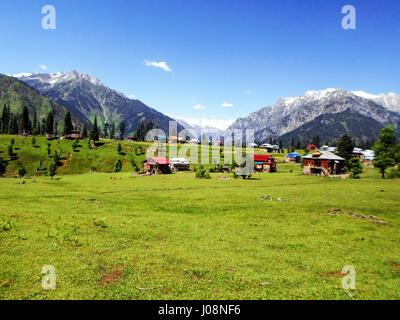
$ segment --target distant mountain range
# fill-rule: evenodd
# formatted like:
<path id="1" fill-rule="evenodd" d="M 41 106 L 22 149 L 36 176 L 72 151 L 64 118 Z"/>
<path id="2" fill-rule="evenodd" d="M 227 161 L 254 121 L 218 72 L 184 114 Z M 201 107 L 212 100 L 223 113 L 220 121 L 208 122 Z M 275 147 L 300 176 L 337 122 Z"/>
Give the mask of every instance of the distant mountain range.
<path id="1" fill-rule="evenodd" d="M 40 117 L 51 109 L 55 110 L 57 120 L 61 122 L 65 111 L 69 109 L 78 128 L 85 123 L 90 127 L 96 115 L 100 126 L 106 121 L 116 123 L 125 122 L 127 135 L 133 133 L 138 127 L 141 121 L 152 121 L 156 127 L 162 129 L 168 134 L 169 121 L 178 121 L 178 132 L 185 128 L 193 130 L 199 138 L 204 132 L 207 138 L 218 139 L 222 136 L 231 136 L 234 129 L 254 129 L 256 141 L 262 143 L 273 139 L 288 142 L 293 140 L 308 143 L 314 136 L 319 136 L 321 141 L 331 142 L 337 140 L 344 134 L 350 134 L 360 143 L 376 140 L 382 127 L 389 125 L 396 125 L 400 137 L 400 95 L 394 93 L 375 95 L 360 91 L 348 91 L 341 89 L 329 89 L 318 91 L 308 91 L 300 97 L 283 98 L 271 105 L 252 113 L 247 117 L 238 119 L 224 132 L 214 127 L 198 125 L 179 118 L 174 119 L 157 111 L 138 100 L 130 99 L 120 92 L 109 88 L 98 79 L 88 74 L 77 71 L 66 73 L 36 74 L 14 74 L 12 78 L 2 75 L 0 79 L 1 101 L 10 101 L 13 108 L 21 108 L 26 104 L 30 110 L 36 109 Z"/>
<path id="2" fill-rule="evenodd" d="M 378 136 L 380 130 L 383 126 L 390 125 L 400 126 L 400 95 L 392 93 L 377 95 L 373 95 L 363 92 L 352 92 L 341 89 L 327 89 L 319 91 L 309 91 L 299 97 L 280 99 L 274 104 L 252 113 L 247 117 L 237 119 L 223 134 L 227 136 L 231 135 L 234 129 L 255 129 L 255 140 L 262 143 L 272 139 L 287 141 L 293 140 L 308 143 L 315 136 L 320 136 L 321 141 L 333 141 L 348 133 L 360 142 L 374 141 Z"/>
<path id="3" fill-rule="evenodd" d="M 34 74 L 16 74 L 11 76 L 19 79 L 29 86 L 35 89 L 44 96 L 64 106 L 87 121 L 93 122 L 96 115 L 100 126 L 107 121 L 111 124 L 112 120 L 117 125 L 123 120 L 126 125 L 126 131 L 129 135 L 137 129 L 141 121 L 147 122 L 151 120 L 154 124 L 154 126 L 168 132 L 169 126 L 169 121 L 174 120 L 169 117 L 144 104 L 138 100 L 130 99 L 120 92 L 109 88 L 98 79 L 88 74 L 77 71 L 72 71 L 68 73 Z M 181 130 L 182 128 L 179 124 L 177 129 Z"/>

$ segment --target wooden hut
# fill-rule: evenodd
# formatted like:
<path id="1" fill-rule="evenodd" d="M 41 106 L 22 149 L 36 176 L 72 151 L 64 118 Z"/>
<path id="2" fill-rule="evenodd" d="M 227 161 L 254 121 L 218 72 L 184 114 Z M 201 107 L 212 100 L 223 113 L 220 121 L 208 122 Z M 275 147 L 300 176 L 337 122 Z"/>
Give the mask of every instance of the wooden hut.
<path id="1" fill-rule="evenodd" d="M 170 174 L 171 172 L 170 166 L 170 162 L 167 158 L 161 157 L 152 157 L 154 158 L 150 158 L 145 161 L 143 166 L 145 175 L 146 174 Z"/>
<path id="2" fill-rule="evenodd" d="M 318 151 L 314 153 L 303 157 L 304 169 L 304 174 L 309 175 L 323 176 L 327 176 L 340 175 L 344 173 L 344 169 L 345 159 L 342 158 L 328 151 Z"/>
<path id="3" fill-rule="evenodd" d="M 274 159 L 271 155 L 254 155 L 254 159 L 255 167 L 254 171 L 257 172 L 261 173 L 270 172 L 276 172 L 277 168 L 276 163 Z"/>

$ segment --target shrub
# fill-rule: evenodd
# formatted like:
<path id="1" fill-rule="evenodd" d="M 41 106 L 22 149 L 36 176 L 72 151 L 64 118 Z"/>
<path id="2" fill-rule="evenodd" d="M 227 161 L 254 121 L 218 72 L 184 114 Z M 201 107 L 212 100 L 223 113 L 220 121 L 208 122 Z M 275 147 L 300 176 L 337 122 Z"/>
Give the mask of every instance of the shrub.
<path id="1" fill-rule="evenodd" d="M 22 167 L 20 167 L 17 172 L 20 178 L 24 177 L 27 173 L 26 169 L 25 169 Z"/>
<path id="2" fill-rule="evenodd" d="M 32 137 L 32 145 L 35 146 L 36 142 L 36 141 L 35 137 Z"/>
<path id="3" fill-rule="evenodd" d="M 196 178 L 199 179 L 211 179 L 210 173 L 205 169 L 204 168 L 203 166 L 200 166 L 195 170 L 196 174 Z"/>
<path id="4" fill-rule="evenodd" d="M 13 224 L 10 220 L 6 220 L 2 218 L 0 218 L 0 232 L 4 232 L 9 231 L 13 228 Z"/>
<path id="5" fill-rule="evenodd" d="M 389 169 L 387 174 L 387 178 L 392 179 L 396 179 L 400 178 L 400 170 L 397 168 L 392 168 L 390 169 Z"/>
<path id="6" fill-rule="evenodd" d="M 93 222 L 95 226 L 101 227 L 103 228 L 107 228 L 107 225 L 104 218 L 93 218 Z"/>

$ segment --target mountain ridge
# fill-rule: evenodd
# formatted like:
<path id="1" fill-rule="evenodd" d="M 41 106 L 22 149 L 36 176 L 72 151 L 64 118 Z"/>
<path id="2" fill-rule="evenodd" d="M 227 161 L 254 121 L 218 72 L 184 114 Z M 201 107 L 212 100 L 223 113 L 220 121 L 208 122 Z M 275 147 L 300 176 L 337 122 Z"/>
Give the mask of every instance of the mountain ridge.
<path id="1" fill-rule="evenodd" d="M 13 75 L 18 76 L 21 81 L 37 90 L 43 95 L 52 100 L 64 105 L 93 123 L 95 116 L 98 118 L 98 123 L 100 126 L 106 122 L 115 122 L 117 126 L 121 121 L 125 122 L 127 135 L 131 134 L 138 128 L 141 121 L 146 122 L 152 121 L 154 126 L 167 132 L 169 129 L 169 121 L 175 121 L 153 108 L 149 107 L 139 100 L 131 99 L 127 97 L 122 93 L 117 90 L 111 89 L 97 78 L 91 75 L 76 70 L 66 73 L 59 72 L 47 74 L 45 73 L 25 74 Z M 183 127 L 178 124 L 178 128 L 180 131 Z"/>

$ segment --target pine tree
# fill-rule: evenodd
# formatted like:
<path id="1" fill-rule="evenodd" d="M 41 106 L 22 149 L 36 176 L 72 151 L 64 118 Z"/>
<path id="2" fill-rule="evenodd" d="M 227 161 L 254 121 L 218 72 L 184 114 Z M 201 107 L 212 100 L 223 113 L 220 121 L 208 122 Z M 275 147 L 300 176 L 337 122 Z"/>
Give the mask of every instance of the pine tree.
<path id="1" fill-rule="evenodd" d="M 349 167 L 349 162 L 350 160 L 353 156 L 353 152 L 354 146 L 353 141 L 350 136 L 346 135 L 345 135 L 338 141 L 337 146 L 337 151 L 338 155 L 346 160 L 346 167 Z"/>
<path id="2" fill-rule="evenodd" d="M 381 175 L 384 180 L 385 178 L 385 172 L 387 168 L 395 165 L 396 153 L 397 146 L 396 145 L 396 135 L 394 127 L 387 127 L 382 129 L 378 141 L 374 144 L 373 149 L 375 152 L 375 159 L 373 163 L 375 167 L 380 169 Z"/>
<path id="3" fill-rule="evenodd" d="M 6 173 L 7 161 L 4 161 L 3 158 L 0 157 L 0 176 L 2 176 Z"/>
<path id="4" fill-rule="evenodd" d="M 45 133 L 51 135 L 54 133 L 54 117 L 52 112 L 49 112 L 46 119 L 45 124 Z"/>
<path id="5" fill-rule="evenodd" d="M 351 158 L 349 162 L 349 170 L 351 173 L 350 177 L 354 179 L 359 179 L 362 172 L 362 165 L 359 158 Z"/>
<path id="6" fill-rule="evenodd" d="M 107 121 L 104 123 L 103 132 L 104 138 L 108 138 L 109 136 L 109 125 Z"/>
<path id="7" fill-rule="evenodd" d="M 82 138 L 86 139 L 88 137 L 88 133 L 86 124 L 83 124 L 82 130 L 81 132 Z"/>
<path id="8" fill-rule="evenodd" d="M 67 112 L 64 118 L 64 124 L 63 135 L 70 135 L 72 133 L 73 127 L 72 121 L 71 114 L 70 112 Z"/>
<path id="9" fill-rule="evenodd" d="M 119 139 L 122 140 L 124 139 L 125 131 L 125 123 L 126 122 L 122 121 L 119 126 Z"/>
<path id="10" fill-rule="evenodd" d="M 37 117 L 37 113 L 35 109 L 32 122 L 31 126 L 32 128 L 32 133 L 33 135 L 37 135 L 39 134 L 38 132 Z"/>
<path id="11" fill-rule="evenodd" d="M 54 162 L 52 162 L 49 167 L 49 174 L 51 178 L 51 181 L 56 174 L 57 172 L 57 164 Z"/>
<path id="12" fill-rule="evenodd" d="M 95 118 L 92 129 L 90 135 L 90 139 L 94 141 L 95 142 L 99 141 L 99 131 L 97 123 L 97 116 L 95 116 Z"/>
<path id="13" fill-rule="evenodd" d="M 24 106 L 22 114 L 22 129 L 23 133 L 27 133 L 25 134 L 31 133 L 31 123 L 30 121 L 28 108 L 25 106 Z"/>
<path id="14" fill-rule="evenodd" d="M 112 122 L 111 129 L 109 134 L 109 138 L 112 139 L 116 138 L 115 137 L 116 131 L 115 123 L 113 122 Z"/>

